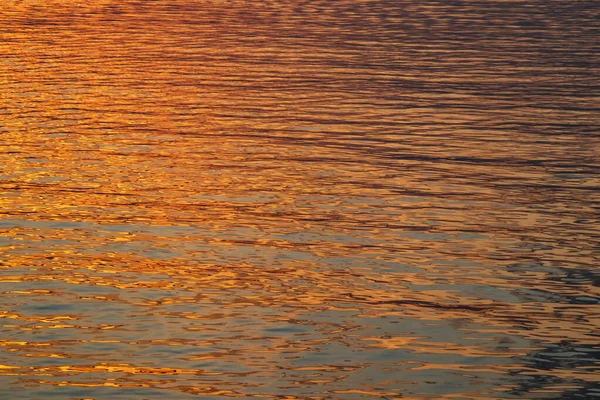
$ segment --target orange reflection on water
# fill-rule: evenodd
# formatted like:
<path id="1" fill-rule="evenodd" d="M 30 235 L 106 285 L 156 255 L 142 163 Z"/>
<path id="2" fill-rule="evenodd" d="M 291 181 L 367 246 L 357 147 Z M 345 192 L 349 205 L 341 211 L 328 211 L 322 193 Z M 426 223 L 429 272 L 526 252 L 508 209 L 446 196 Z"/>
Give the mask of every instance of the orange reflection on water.
<path id="1" fill-rule="evenodd" d="M 596 83 L 598 54 L 590 37 L 598 23 L 587 1 L 556 4 L 493 1 L 450 4 L 376 1 L 304 2 L 178 1 L 133 2 L 52 0 L 47 2 L 11 1 L 1 7 L 0 74 L 0 268 L 0 396 L 59 398 L 133 398 L 242 397 L 308 399 L 343 398 L 551 398 L 593 395 L 597 384 L 598 352 L 597 218 L 599 162 L 597 99 L 588 92 Z"/>

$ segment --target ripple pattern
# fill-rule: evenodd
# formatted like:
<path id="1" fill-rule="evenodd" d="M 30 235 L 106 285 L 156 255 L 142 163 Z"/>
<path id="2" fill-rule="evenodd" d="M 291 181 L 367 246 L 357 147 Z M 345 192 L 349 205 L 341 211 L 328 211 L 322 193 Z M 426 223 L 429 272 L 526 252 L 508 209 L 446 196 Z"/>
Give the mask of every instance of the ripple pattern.
<path id="1" fill-rule="evenodd" d="M 269 399 L 589 399 L 599 397 L 600 262 L 600 9 L 596 1 L 278 0 L 172 0 L 138 1 L 6 0 L 0 10 L 0 397 L 14 399 L 170 399 L 239 397 Z"/>

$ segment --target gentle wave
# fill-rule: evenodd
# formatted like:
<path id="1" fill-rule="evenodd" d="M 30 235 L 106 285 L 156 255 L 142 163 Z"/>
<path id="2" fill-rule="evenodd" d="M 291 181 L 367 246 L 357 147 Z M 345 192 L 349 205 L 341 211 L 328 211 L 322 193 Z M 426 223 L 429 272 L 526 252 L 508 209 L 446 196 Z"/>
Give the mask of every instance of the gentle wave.
<path id="1" fill-rule="evenodd" d="M 587 398 L 598 396 L 598 278 L 600 155 L 598 10 L 594 1 L 288 1 L 112 1 L 5 1 L 0 8 L 0 164 L 0 250 L 0 319 L 0 394 L 13 398 L 185 398 L 189 397 L 328 398 Z"/>

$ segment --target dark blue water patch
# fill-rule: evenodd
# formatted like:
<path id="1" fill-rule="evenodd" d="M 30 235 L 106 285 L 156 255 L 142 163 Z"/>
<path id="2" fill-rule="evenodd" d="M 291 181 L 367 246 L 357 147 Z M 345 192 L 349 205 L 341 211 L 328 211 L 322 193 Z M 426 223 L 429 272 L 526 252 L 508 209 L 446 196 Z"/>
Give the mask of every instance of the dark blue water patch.
<path id="1" fill-rule="evenodd" d="M 422 232 L 420 231 L 400 231 L 395 233 L 397 235 L 406 238 L 419 240 L 424 242 L 431 241 L 440 242 L 448 240 L 453 236 L 445 233 Z"/>
<path id="2" fill-rule="evenodd" d="M 56 346 L 59 350 L 62 346 L 66 349 L 73 350 L 77 353 L 88 355 L 99 355 L 106 354 L 110 356 L 121 354 L 126 354 L 131 351 L 132 345 L 128 344 L 125 342 L 116 341 L 86 340 L 67 340 L 62 343 L 56 343 Z"/>
<path id="3" fill-rule="evenodd" d="M 55 293 L 57 297 L 64 293 L 79 296 L 88 296 L 92 294 L 97 295 L 108 295 L 121 293 L 121 289 L 106 285 L 80 284 L 74 284 L 65 282 L 61 280 L 24 280 L 20 282 L 0 282 L 0 291 L 3 292 L 25 291 L 42 289 L 56 292 Z M 6 270 L 0 270 L 0 271 L 8 274 L 4 276 L 15 276 L 27 278 L 33 269 L 24 269 L 26 268 L 15 269 L 11 268 Z M 19 293 L 10 295 L 17 296 Z M 55 276 L 58 278 L 62 278 L 62 276 Z M 65 299 L 64 301 L 70 301 Z"/>
<path id="4" fill-rule="evenodd" d="M 536 272 L 541 272 L 551 275 L 561 274 L 561 268 L 558 266 L 548 265 L 540 262 L 530 261 L 521 262 L 509 264 L 507 268 L 509 272 L 519 273 Z"/>
<path id="5" fill-rule="evenodd" d="M 209 373 L 209 375 L 215 373 L 232 374 L 230 375 L 246 374 L 251 375 L 257 372 L 255 368 L 251 364 L 247 357 L 237 356 L 237 360 L 219 359 L 210 359 L 200 362 L 190 363 L 190 367 L 201 371 L 205 371 Z M 256 358 L 260 358 L 260 356 L 256 354 Z M 235 351 L 230 354 L 235 355 Z"/>
<path id="6" fill-rule="evenodd" d="M 458 293 L 467 297 L 472 297 L 478 299 L 492 300 L 493 301 L 503 303 L 518 303 L 522 302 L 522 298 L 515 294 L 512 289 L 506 289 L 480 284 L 453 284 L 451 283 L 423 285 L 412 284 L 407 282 L 405 285 L 409 289 L 417 291 L 428 290 L 435 290 Z"/>
<path id="7" fill-rule="evenodd" d="M 21 355 L 27 353 L 27 357 L 21 357 L 19 363 L 19 367 L 28 368 L 60 367 L 66 365 L 71 365 L 86 364 L 90 362 L 85 355 L 79 356 L 71 354 L 66 358 L 58 357 L 52 357 L 44 355 L 44 347 L 40 347 L 37 352 L 33 352 L 30 350 L 15 352 L 13 353 Z M 15 355 L 7 352 L 4 357 L 9 359 Z"/>
<path id="8" fill-rule="evenodd" d="M 458 398 L 471 398 L 459 396 L 461 393 L 482 392 L 489 391 L 495 385 L 503 383 L 503 377 L 499 374 L 489 373 L 477 371 L 469 371 L 459 372 L 446 370 L 441 367 L 420 371 L 410 371 L 402 373 L 402 379 L 408 382 L 416 382 L 416 385 L 410 385 L 406 393 L 407 396 L 411 396 L 429 398 L 438 398 L 439 396 L 456 394 Z"/>
<path id="9" fill-rule="evenodd" d="M 347 235 L 337 235 L 325 234 L 317 232 L 295 232 L 297 233 L 276 234 L 271 236 L 272 238 L 277 239 L 285 240 L 295 244 L 304 244 L 327 243 L 342 243 L 349 244 L 370 245 L 374 245 L 377 243 L 372 239 L 364 238 Z"/>
<path id="10" fill-rule="evenodd" d="M 14 377 L 6 380 L 6 385 L 2 385 L 0 389 L 0 397 L 5 399 L 16 400 L 24 400 L 58 398 L 66 399 L 67 398 L 74 399 L 93 398 L 123 400 L 140 399 L 158 399 L 167 398 L 175 400 L 197 399 L 198 395 L 188 394 L 175 390 L 167 391 L 163 388 L 133 388 L 103 387 L 104 380 L 92 379 L 80 383 L 96 384 L 98 387 L 85 388 L 61 385 L 59 380 L 43 376 L 37 379 L 56 383 L 54 387 L 50 382 L 42 385 L 29 386 L 26 392 L 11 390 L 10 387 L 21 387 L 25 383 L 26 379 Z M 217 399 L 222 397 L 209 395 L 201 397 L 204 399 Z M 80 378 L 78 374 L 75 379 L 78 383 Z"/>
<path id="11" fill-rule="evenodd" d="M 560 268 L 558 273 L 550 277 L 549 280 L 556 281 L 575 286 L 584 286 L 591 284 L 596 287 L 600 287 L 600 273 L 591 267 L 589 268 Z"/>
<path id="12" fill-rule="evenodd" d="M 562 302 L 563 298 L 560 294 L 551 292 L 546 290 L 534 288 L 519 288 L 511 291 L 521 302 L 539 302 L 558 303 Z"/>
<path id="13" fill-rule="evenodd" d="M 209 230 L 198 227 L 170 225 L 151 225 L 129 224 L 100 224 L 78 221 L 45 221 L 18 219 L 2 219 L 0 222 L 0 227 L 20 228 L 19 227 L 38 229 L 75 229 L 88 230 L 99 233 L 107 232 L 112 233 L 129 233 L 134 232 L 138 233 L 164 237 L 173 237 L 193 233 L 210 233 Z"/>
<path id="14" fill-rule="evenodd" d="M 265 334 L 270 337 L 271 336 L 280 336 L 286 337 L 290 334 L 294 335 L 311 332 L 315 330 L 308 327 L 309 326 L 304 326 L 296 324 L 286 324 L 278 326 L 274 327 L 271 327 L 264 329 Z"/>
<path id="15" fill-rule="evenodd" d="M 528 398 L 529 399 L 552 400 L 583 400 L 594 399 L 595 393 L 599 393 L 597 389 L 598 385 L 596 381 L 585 381 L 577 379 L 561 378 L 551 375 L 534 374 L 534 375 L 515 375 L 513 377 L 513 381 L 517 383 L 517 386 L 507 391 L 503 394 L 503 398 L 518 399 Z"/>
<path id="16" fill-rule="evenodd" d="M 363 270 L 367 266 L 372 270 L 375 275 L 383 273 L 408 272 L 421 272 L 425 271 L 422 267 L 404 262 L 398 261 L 387 261 L 386 258 L 395 260 L 399 258 L 398 256 L 382 250 L 381 252 L 377 251 L 371 251 L 368 258 L 358 255 L 320 258 L 319 263 L 328 267 L 336 271 L 345 271 L 351 277 L 353 268 Z"/>
<path id="17" fill-rule="evenodd" d="M 568 299 L 569 303 L 574 304 L 600 304 L 600 297 L 584 296 L 569 296 Z"/>
<path id="18" fill-rule="evenodd" d="M 600 358 L 600 346 L 574 344 L 564 341 L 558 344 L 546 344 L 543 349 L 534 351 L 524 358 L 524 362 L 533 364 L 538 369 L 544 370 L 563 369 L 588 368 L 596 367 L 600 370 L 599 364 Z"/>
<path id="19" fill-rule="evenodd" d="M 48 314 L 46 315 L 67 314 L 70 312 L 74 311 L 75 307 L 72 303 L 60 303 L 53 301 L 49 301 L 45 298 L 44 300 L 32 303 L 28 305 L 24 305 L 20 307 L 20 311 L 37 315 L 41 315 Z"/>

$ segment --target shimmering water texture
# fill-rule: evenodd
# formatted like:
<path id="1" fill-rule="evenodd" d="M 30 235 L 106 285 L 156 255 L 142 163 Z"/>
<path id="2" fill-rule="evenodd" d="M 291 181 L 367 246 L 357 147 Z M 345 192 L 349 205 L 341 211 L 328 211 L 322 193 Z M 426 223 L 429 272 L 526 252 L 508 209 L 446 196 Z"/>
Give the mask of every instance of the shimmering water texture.
<path id="1" fill-rule="evenodd" d="M 600 9 L 596 0 L 466 1 L 366 0 L 310 1 L 126 0 L 3 0 L 0 9 L 0 399 L 186 399 L 190 398 L 329 399 L 600 399 L 599 211 L 600 201 Z"/>

